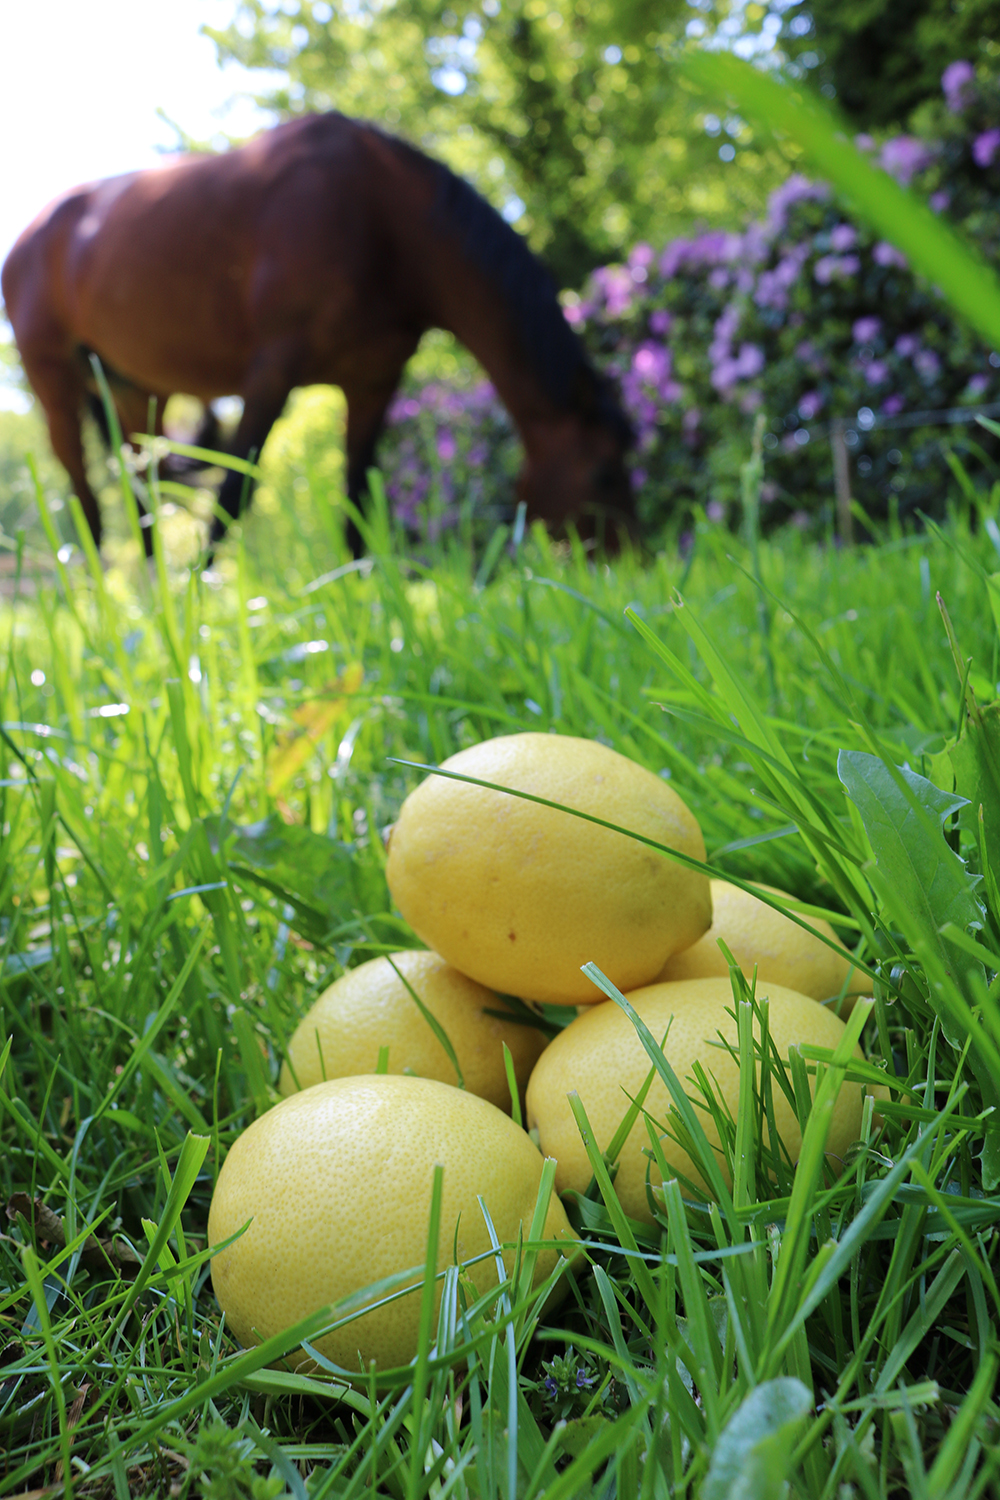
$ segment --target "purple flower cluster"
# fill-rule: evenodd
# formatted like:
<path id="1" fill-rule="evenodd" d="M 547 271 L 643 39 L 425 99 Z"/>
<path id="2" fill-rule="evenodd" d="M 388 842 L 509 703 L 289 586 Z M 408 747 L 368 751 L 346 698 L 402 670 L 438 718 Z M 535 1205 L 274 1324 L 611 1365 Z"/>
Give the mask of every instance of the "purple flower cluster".
<path id="1" fill-rule="evenodd" d="M 979 134 L 973 142 L 972 149 L 973 158 L 978 166 L 985 168 L 992 165 L 1000 147 L 1000 128 L 993 127 Z"/>
<path id="2" fill-rule="evenodd" d="M 925 169 L 933 159 L 933 149 L 925 142 L 913 136 L 902 135 L 886 141 L 882 148 L 880 159 L 882 167 L 904 186 L 909 185 L 915 175 Z"/>
<path id="3" fill-rule="evenodd" d="M 457 389 L 437 382 L 398 394 L 387 413 L 386 491 L 398 519 L 409 531 L 427 535 L 431 541 L 459 523 L 463 510 L 489 513 L 506 505 L 516 460 L 510 424 L 492 386 L 484 380 L 469 389 Z"/>
<path id="4" fill-rule="evenodd" d="M 975 70 L 972 64 L 966 60 L 957 60 L 945 68 L 941 81 L 942 89 L 948 109 L 955 114 L 961 113 L 973 102 L 974 92 Z"/>

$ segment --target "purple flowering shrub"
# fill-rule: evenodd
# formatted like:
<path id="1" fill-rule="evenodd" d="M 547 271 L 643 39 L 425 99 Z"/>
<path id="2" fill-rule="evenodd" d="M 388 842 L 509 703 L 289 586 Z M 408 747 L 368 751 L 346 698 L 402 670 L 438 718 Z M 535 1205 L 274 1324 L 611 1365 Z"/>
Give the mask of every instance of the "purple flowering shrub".
<path id="1" fill-rule="evenodd" d="M 419 386 L 407 385 L 395 398 L 387 415 L 387 431 L 380 450 L 388 497 L 396 518 L 410 531 L 436 541 L 444 532 L 470 522 L 493 524 L 508 514 L 520 457 L 510 420 L 489 382 L 481 381 L 466 389 L 435 382 Z"/>
<path id="2" fill-rule="evenodd" d="M 765 414 L 765 499 L 774 517 L 825 522 L 835 501 L 829 420 L 846 419 L 854 495 L 870 515 L 939 508 L 951 481 L 944 446 L 952 445 L 974 478 L 994 478 L 996 444 L 978 427 L 903 422 L 921 413 L 1000 400 L 1000 359 L 955 320 L 932 288 L 913 274 L 896 248 L 849 220 L 823 185 L 794 174 L 771 196 L 766 219 L 737 232 L 715 231 L 671 242 L 660 252 L 640 243 L 622 264 L 598 269 L 580 296 L 569 300 L 565 315 L 615 380 L 638 437 L 633 470 L 641 515 L 653 539 L 671 522 L 700 511 L 716 522 L 733 515 L 755 413 Z M 997 262 L 1000 235 L 1000 87 L 960 61 L 944 71 L 940 104 L 923 112 L 912 135 L 857 142 L 899 181 L 911 184 Z M 440 524 L 446 524 L 464 494 L 496 510 L 510 505 L 510 480 L 519 459 L 511 431 L 489 386 L 466 398 L 430 387 L 397 403 L 383 458 L 395 504 L 409 522 L 438 488 Z M 442 454 L 442 433 L 464 462 L 450 468 Z"/>

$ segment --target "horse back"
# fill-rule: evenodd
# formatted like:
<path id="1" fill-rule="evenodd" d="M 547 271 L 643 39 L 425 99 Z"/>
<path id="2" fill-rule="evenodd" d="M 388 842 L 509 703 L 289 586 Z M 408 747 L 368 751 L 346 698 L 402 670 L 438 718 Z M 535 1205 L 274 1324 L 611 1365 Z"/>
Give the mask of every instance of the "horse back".
<path id="1" fill-rule="evenodd" d="M 160 167 L 76 189 L 41 214 L 18 240 L 3 270 L 3 295 L 20 345 L 22 327 L 44 321 L 57 329 L 66 346 L 87 346 L 140 386 L 155 391 L 183 390 L 207 398 L 240 390 L 247 367 L 263 343 L 285 337 L 302 342 L 301 381 L 337 379 L 329 351 L 347 348 L 382 323 L 419 322 L 419 312 L 400 307 L 415 290 L 385 224 L 386 208 L 404 212 L 416 184 L 411 170 L 377 129 L 332 114 L 298 118 L 222 155 L 182 157 Z"/>
<path id="2" fill-rule="evenodd" d="M 65 338 L 68 312 L 66 271 L 67 254 L 81 223 L 85 221 L 95 193 L 103 184 L 91 183 L 68 190 L 44 208 L 16 239 L 0 271 L 0 286 L 7 315 L 19 343 L 47 337 L 53 343 Z M 109 184 L 123 179 L 107 179 Z"/>

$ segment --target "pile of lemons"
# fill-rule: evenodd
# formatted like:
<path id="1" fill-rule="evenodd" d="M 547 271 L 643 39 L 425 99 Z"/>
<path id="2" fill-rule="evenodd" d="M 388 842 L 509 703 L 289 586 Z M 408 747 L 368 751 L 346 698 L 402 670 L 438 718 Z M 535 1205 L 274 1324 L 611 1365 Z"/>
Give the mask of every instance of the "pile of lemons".
<path id="1" fill-rule="evenodd" d="M 213 1258 L 213 1284 L 231 1329 L 247 1346 L 281 1332 L 319 1308 L 344 1302 L 380 1282 L 385 1286 L 315 1342 L 320 1354 L 353 1374 L 405 1365 L 417 1351 L 420 1293 L 397 1288 L 421 1282 L 435 1164 L 444 1165 L 438 1270 L 460 1261 L 477 1295 L 498 1284 L 491 1232 L 508 1247 L 529 1234 L 546 1155 L 556 1160 L 555 1188 L 586 1190 L 592 1169 L 567 1096 L 578 1092 L 600 1150 L 606 1150 L 649 1072 L 649 1059 L 630 1020 L 580 970 L 591 961 L 625 994 L 684 1083 L 700 1063 L 735 1119 L 740 1069 L 719 1038 L 737 1045 L 732 989 L 719 938 L 769 1001 L 769 1034 L 782 1059 L 799 1043 L 835 1048 L 845 1027 L 827 1000 L 846 1010 L 863 983 L 846 959 L 763 900 L 702 873 L 706 850 L 696 819 L 666 781 L 598 742 L 526 732 L 493 739 L 456 754 L 409 795 L 389 836 L 387 878 L 398 909 L 428 949 L 377 958 L 349 971 L 320 997 L 293 1034 L 278 1084 L 284 1098 L 237 1139 L 220 1172 L 208 1224 L 212 1244 L 232 1241 Z M 650 1222 L 647 1176 L 654 1192 L 662 1177 L 650 1163 L 648 1130 L 641 1114 L 620 1152 L 615 1189 L 628 1215 Z M 556 1194 L 551 1195 L 534 1283 L 572 1255 L 574 1234 Z M 826 1149 L 840 1156 L 861 1131 L 862 1087 L 846 1081 L 837 1099 Z M 501 997 L 576 1009 L 575 1018 L 550 1042 Z M 774 1098 L 774 1124 L 793 1161 L 801 1140 L 797 1116 L 782 1095 Z M 696 1185 L 703 1180 L 687 1154 L 665 1133 L 659 1143 L 670 1167 Z M 657 1076 L 644 1099 L 649 1118 L 666 1122 L 671 1099 Z M 513 1121 L 505 1044 L 532 1136 Z M 712 1115 L 701 1111 L 705 1133 L 724 1160 Z M 810 924 L 836 942 L 824 921 Z"/>

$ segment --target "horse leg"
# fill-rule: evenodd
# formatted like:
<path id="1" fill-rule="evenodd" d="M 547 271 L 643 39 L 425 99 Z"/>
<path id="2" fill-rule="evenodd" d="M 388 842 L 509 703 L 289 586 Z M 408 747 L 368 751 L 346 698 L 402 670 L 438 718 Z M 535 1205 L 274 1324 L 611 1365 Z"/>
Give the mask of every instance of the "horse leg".
<path id="1" fill-rule="evenodd" d="M 402 370 L 402 364 L 392 378 L 371 386 L 343 388 L 347 404 L 346 445 L 347 497 L 356 508 L 363 511 L 368 489 L 367 478 L 369 469 L 373 467 L 377 442 L 383 427 L 386 410 L 398 385 Z M 356 558 L 364 552 L 364 544 L 360 531 L 352 517 L 348 517 L 345 529 L 345 543 L 352 557 Z"/>
<path id="2" fill-rule="evenodd" d="M 221 452 L 223 441 L 220 420 L 211 404 L 206 404 L 196 431 L 190 440 L 190 445 L 215 452 Z M 204 460 L 188 459 L 187 462 L 193 466 L 210 467 L 210 463 Z"/>
<path id="3" fill-rule="evenodd" d="M 67 473 L 91 531 L 97 548 L 101 546 L 102 524 L 98 501 L 88 481 L 81 432 L 81 417 L 87 393 L 80 373 L 71 361 L 52 359 L 37 360 L 22 356 L 26 374 L 45 414 L 52 448 L 56 457 Z"/>
<path id="4" fill-rule="evenodd" d="M 124 444 L 131 448 L 133 434 L 144 433 L 150 428 L 151 403 L 155 402 L 155 410 L 152 414 L 152 436 L 162 436 L 162 415 L 165 402 L 141 388 L 127 384 L 112 385 L 112 394 L 122 434 Z M 153 555 L 152 527 L 153 519 L 133 486 L 139 516 L 144 552 L 147 558 Z M 110 435 L 107 429 L 107 415 L 99 398 L 91 397 L 91 408 L 110 446 Z M 96 417 L 99 406 L 101 417 Z"/>
<path id="5" fill-rule="evenodd" d="M 183 437 L 183 441 L 190 446 L 220 453 L 226 450 L 219 419 L 211 404 L 205 404 L 197 429 L 193 434 Z M 171 453 L 160 465 L 161 473 L 165 476 L 185 483 L 189 476 L 214 466 L 211 460 Z"/>
<path id="6" fill-rule="evenodd" d="M 244 406 L 234 439 L 228 450 L 234 456 L 245 460 L 252 454 L 257 458 L 274 423 L 280 415 L 295 380 L 292 372 L 295 364 L 286 350 L 267 349 L 258 360 L 242 393 Z M 220 487 L 217 504 L 226 515 L 235 521 L 253 488 L 243 473 L 229 468 Z M 207 562 L 211 562 L 218 543 L 225 535 L 229 525 L 217 514 L 213 519 L 209 535 Z"/>

